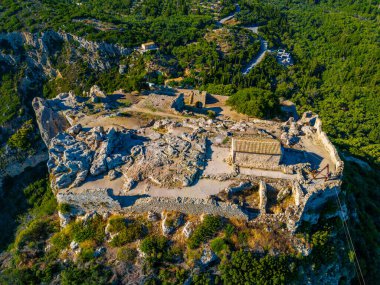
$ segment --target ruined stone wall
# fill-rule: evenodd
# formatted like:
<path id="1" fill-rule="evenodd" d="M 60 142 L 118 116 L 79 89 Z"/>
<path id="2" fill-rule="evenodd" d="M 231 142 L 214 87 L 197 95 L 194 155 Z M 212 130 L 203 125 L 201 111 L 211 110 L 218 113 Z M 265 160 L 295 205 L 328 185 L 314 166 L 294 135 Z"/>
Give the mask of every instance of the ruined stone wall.
<path id="1" fill-rule="evenodd" d="M 281 156 L 279 155 L 254 154 L 249 153 L 245 153 L 235 152 L 234 155 L 234 164 L 241 167 L 254 168 L 264 169 L 271 170 L 278 170 L 278 171 L 282 170 L 282 169 L 280 165 Z"/>
<path id="2" fill-rule="evenodd" d="M 267 187 L 265 183 L 266 182 L 260 181 L 259 186 L 259 190 L 260 206 L 259 204 L 260 212 L 261 214 L 265 214 L 267 212 L 266 210 L 268 197 L 267 199 Z"/>
<path id="3" fill-rule="evenodd" d="M 181 111 L 184 109 L 185 105 L 184 101 L 184 97 L 183 94 L 180 94 L 173 102 L 171 106 L 171 108 L 175 110 L 180 112 Z"/>
<path id="4" fill-rule="evenodd" d="M 207 214 L 223 216 L 229 218 L 238 218 L 248 220 L 248 215 L 244 213 L 240 207 L 234 204 L 230 204 L 222 202 L 218 202 L 214 200 L 210 199 L 205 199 L 182 197 L 173 198 L 161 197 L 150 197 L 148 198 L 140 199 L 133 205 L 129 207 L 123 208 L 123 211 L 130 212 L 135 212 L 142 213 L 150 211 L 158 212 L 167 211 L 176 211 L 188 214 L 197 215 Z"/>
<path id="5" fill-rule="evenodd" d="M 107 212 L 112 213 L 143 213 L 151 211 L 155 212 L 170 211 L 176 211 L 188 214 L 199 215 L 205 214 L 218 215 L 230 218 L 233 217 L 248 220 L 248 215 L 244 213 L 240 207 L 234 204 L 230 204 L 209 199 L 202 199 L 183 197 L 172 198 L 162 197 L 147 197 L 125 196 L 113 196 L 111 190 L 105 189 L 93 189 L 83 191 L 80 193 L 74 193 L 70 191 L 58 193 L 57 196 L 58 203 L 66 203 L 72 205 L 77 213 L 82 214 L 95 211 L 102 214 Z"/>
<path id="6" fill-rule="evenodd" d="M 344 163 L 340 158 L 338 153 L 334 145 L 332 144 L 327 135 L 322 129 L 322 121 L 317 117 L 315 121 L 314 127 L 315 127 L 317 132 L 316 133 L 321 142 L 326 150 L 329 154 L 332 160 L 335 165 L 335 169 L 334 169 L 337 176 L 341 175 L 343 171 Z"/>

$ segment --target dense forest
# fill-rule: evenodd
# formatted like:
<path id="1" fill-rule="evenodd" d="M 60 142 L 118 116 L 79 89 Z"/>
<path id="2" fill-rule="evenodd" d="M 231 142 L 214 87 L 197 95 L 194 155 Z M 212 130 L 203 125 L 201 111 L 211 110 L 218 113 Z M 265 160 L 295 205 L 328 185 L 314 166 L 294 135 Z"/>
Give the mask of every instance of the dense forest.
<path id="1" fill-rule="evenodd" d="M 0 62 L 0 126 L 16 122 L 17 127 L 12 135 L 1 136 L 2 148 L 7 143 L 17 157 L 29 154 L 37 142 L 31 113 L 27 113 L 32 96 L 52 97 L 61 92 L 72 90 L 79 94 L 95 83 L 108 92 L 121 88 L 129 91 L 147 88 L 146 81 L 162 84 L 165 79 L 182 77 L 181 86 L 206 90 L 211 93 L 230 96 L 228 102 L 238 111 L 255 117 L 275 118 L 280 115 L 280 99 L 291 99 L 300 113 L 309 109 L 317 112 L 323 120 L 324 128 L 339 150 L 347 156 L 356 156 L 370 163 L 372 170 L 366 170 L 346 160 L 342 198 L 360 221 L 349 223 L 360 264 L 368 284 L 376 284 L 379 277 L 380 222 L 379 218 L 380 112 L 380 62 L 378 1 L 318 1 L 276 0 L 272 1 L 244 0 L 236 1 L 240 8 L 233 24 L 221 26 L 216 20 L 235 12 L 235 1 L 224 0 L 215 8 L 213 1 L 157 0 L 108 0 L 61 1 L 57 0 L 3 0 L 0 4 L 0 33 L 26 31 L 38 35 L 48 30 L 72 33 L 92 41 L 103 41 L 133 48 L 153 39 L 160 47 L 160 51 L 141 55 L 135 52 L 121 60 L 128 68 L 127 74 L 120 74 L 116 66 L 102 73 L 92 70 L 83 59 L 70 64 L 62 57 L 53 56 L 53 66 L 60 70 L 63 80 L 42 80 L 25 93 L 20 87 L 25 71 L 24 65 L 17 70 Z M 79 265 L 69 264 L 62 266 L 56 262 L 58 251 L 67 236 L 78 234 L 88 235 L 82 240 L 88 244 L 99 242 L 96 230 L 105 228 L 102 220 L 83 233 L 78 225 L 63 235 L 57 223 L 57 205 L 50 189 L 44 166 L 39 166 L 37 176 L 31 173 L 18 181 L 5 181 L 8 189 L 0 203 L 2 220 L 14 222 L 1 224 L 5 233 L 0 240 L 1 249 L 9 248 L 8 263 L 15 265 L 0 277 L 0 284 L 37 284 L 50 282 L 57 273 L 61 274 L 63 284 L 106 284 L 108 268 L 88 258 L 92 252 L 84 252 Z M 260 258 L 245 251 L 245 234 L 232 229 L 230 234 L 226 229 L 229 222 L 210 220 L 208 225 L 200 227 L 198 237 L 189 248 L 202 241 L 204 235 L 208 236 L 221 260 L 219 277 L 209 273 L 198 274 L 193 284 L 235 284 L 242 275 L 246 284 L 284 284 L 284 280 L 297 278 L 296 272 L 284 264 L 319 266 L 341 256 L 339 240 L 345 240 L 345 232 L 339 219 L 322 221 L 300 233 L 318 249 L 310 257 L 286 256 Z M 156 272 L 157 280 L 150 280 L 147 284 L 178 284 L 186 279 L 190 272 L 181 271 L 172 264 L 176 256 L 185 254 L 168 250 L 168 241 L 149 232 L 140 235 L 140 230 L 137 236 L 145 239 L 141 249 L 152 256 L 147 270 L 153 270 L 156 265 L 163 266 L 161 272 Z M 284 67 L 277 62 L 273 51 L 246 76 L 241 71 L 259 51 L 262 38 L 267 41 L 272 51 L 283 48 L 291 53 L 295 65 Z M 50 255 L 45 254 L 42 247 L 46 238 L 54 235 L 56 250 Z M 0 54 L 13 55 L 24 52 L 13 50 L 8 42 L 0 40 Z M 135 258 L 137 253 L 126 250 L 120 254 L 127 263 Z M 153 72 L 146 67 L 153 64 L 165 72 Z M 244 28 L 259 25 L 257 35 Z M 74 47 L 65 44 L 60 50 L 62 54 Z M 33 259 L 34 266 L 16 266 L 25 263 L 29 259 Z M 344 257 L 344 262 L 352 262 L 352 254 Z M 234 237 L 241 242 L 241 246 L 233 243 Z M 214 229 L 210 234 L 206 227 Z M 216 239 L 216 233 L 223 237 Z"/>

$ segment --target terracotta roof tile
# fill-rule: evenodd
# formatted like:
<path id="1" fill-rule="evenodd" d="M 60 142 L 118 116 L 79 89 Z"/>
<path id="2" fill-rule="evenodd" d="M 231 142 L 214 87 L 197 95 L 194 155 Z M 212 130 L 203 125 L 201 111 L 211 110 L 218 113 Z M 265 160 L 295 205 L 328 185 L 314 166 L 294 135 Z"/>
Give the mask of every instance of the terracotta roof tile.
<path id="1" fill-rule="evenodd" d="M 281 150 L 281 145 L 280 141 L 274 139 L 262 138 L 233 138 L 233 151 L 238 152 L 250 153 L 263 154 L 268 154 L 279 155 L 282 153 Z"/>

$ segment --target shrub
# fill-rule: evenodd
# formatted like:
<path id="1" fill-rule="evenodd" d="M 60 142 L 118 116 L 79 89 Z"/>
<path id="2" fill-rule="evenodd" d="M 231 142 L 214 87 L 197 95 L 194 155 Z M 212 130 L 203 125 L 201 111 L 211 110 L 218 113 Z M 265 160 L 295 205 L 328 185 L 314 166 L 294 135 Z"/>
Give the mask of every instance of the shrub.
<path id="1" fill-rule="evenodd" d="M 126 220 L 124 217 L 114 216 L 109 219 L 109 224 L 108 228 L 109 232 L 114 233 L 116 233 L 126 229 Z"/>
<path id="2" fill-rule="evenodd" d="M 62 250 L 68 247 L 70 243 L 70 237 L 63 231 L 56 233 L 51 237 L 50 241 L 54 247 L 55 247 L 59 250 Z"/>
<path id="3" fill-rule="evenodd" d="M 189 271 L 185 269 L 179 267 L 173 266 L 169 266 L 171 267 L 160 269 L 158 277 L 163 285 L 176 284 L 185 284 L 187 279 L 189 275 Z"/>
<path id="4" fill-rule="evenodd" d="M 132 222 L 126 225 L 122 226 L 123 225 L 118 223 L 116 224 L 119 229 L 120 227 L 120 232 L 114 237 L 110 243 L 111 246 L 117 247 L 122 246 L 128 243 L 136 241 L 136 240 L 141 238 L 144 234 L 144 230 L 143 225 L 135 221 Z"/>
<path id="5" fill-rule="evenodd" d="M 229 97 L 227 103 L 232 106 L 237 112 L 260 118 L 269 118 L 275 116 L 279 111 L 279 101 L 277 97 L 270 91 L 257 88 L 246 88 L 239 91 L 233 95 Z"/>
<path id="6" fill-rule="evenodd" d="M 228 245 L 224 239 L 222 238 L 217 238 L 213 240 L 212 240 L 210 244 L 211 248 L 214 252 L 218 254 L 227 249 L 228 249 Z"/>
<path id="7" fill-rule="evenodd" d="M 83 247 L 78 257 L 81 262 L 86 262 L 90 261 L 94 259 L 94 252 L 95 254 L 94 248 L 89 248 L 85 247 L 84 249 Z"/>
<path id="8" fill-rule="evenodd" d="M 220 228 L 222 225 L 222 221 L 220 217 L 214 216 L 210 216 L 210 215 L 205 217 L 203 221 L 194 231 L 192 235 L 188 240 L 188 246 L 192 249 L 198 248 L 202 242 L 204 242 L 208 240 L 214 236 Z"/>
<path id="9" fill-rule="evenodd" d="M 119 248 L 117 252 L 117 259 L 121 261 L 133 263 L 135 260 L 137 256 L 137 250 L 132 248 L 126 247 L 121 247 L 123 248 Z"/>
<path id="10" fill-rule="evenodd" d="M 49 184 L 47 179 L 41 179 L 32 183 L 26 187 L 23 191 L 27 199 L 28 203 L 32 208 L 31 213 L 35 216 L 40 217 L 53 214 L 56 211 L 57 203 Z"/>
<path id="11" fill-rule="evenodd" d="M 150 265 L 154 265 L 163 261 L 166 258 L 168 240 L 166 237 L 162 236 L 148 236 L 141 242 L 140 247 L 141 251 L 146 254 L 146 259 Z"/>
<path id="12" fill-rule="evenodd" d="M 266 255 L 265 257 L 261 258 L 255 256 L 250 252 L 246 252 L 242 250 L 232 253 L 230 260 L 225 260 L 219 267 L 224 284 L 289 284 L 294 276 L 294 272 L 291 271 L 289 264 L 292 264 L 292 259 L 283 255 L 275 256 Z"/>
<path id="13" fill-rule="evenodd" d="M 35 140 L 33 133 L 34 127 L 31 119 L 30 121 L 25 122 L 21 128 L 9 138 L 8 143 L 8 144 L 11 148 L 26 151 L 31 149 L 32 148 L 32 144 Z"/>
<path id="14" fill-rule="evenodd" d="M 67 268 L 61 272 L 61 285 L 84 284 L 88 285 L 92 284 L 97 285 L 104 284 L 108 284 L 107 282 L 111 275 L 111 270 L 106 270 L 103 266 L 99 265 L 91 265 L 90 267 L 82 268 L 78 268 L 72 265 Z"/>
<path id="15" fill-rule="evenodd" d="M 66 203 L 62 203 L 58 205 L 58 210 L 63 214 L 69 214 L 71 211 L 71 205 L 70 205 Z"/>
<path id="16" fill-rule="evenodd" d="M 209 110 L 207 112 L 207 116 L 212 119 L 213 119 L 217 116 L 216 115 L 215 111 Z"/>
<path id="17" fill-rule="evenodd" d="M 105 224 L 100 216 L 96 216 L 85 223 L 82 221 L 74 222 L 68 226 L 68 233 L 71 239 L 78 242 L 82 242 L 88 240 L 94 240 L 98 244 L 102 243 L 105 237 L 105 231 L 104 233 Z"/>
<path id="18" fill-rule="evenodd" d="M 27 244 L 34 248 L 38 243 L 40 241 L 46 238 L 51 233 L 53 229 L 52 225 L 49 220 L 45 219 L 36 219 L 38 220 L 33 220 L 26 228 L 20 231 L 16 237 L 15 242 L 15 248 L 20 249 Z"/>

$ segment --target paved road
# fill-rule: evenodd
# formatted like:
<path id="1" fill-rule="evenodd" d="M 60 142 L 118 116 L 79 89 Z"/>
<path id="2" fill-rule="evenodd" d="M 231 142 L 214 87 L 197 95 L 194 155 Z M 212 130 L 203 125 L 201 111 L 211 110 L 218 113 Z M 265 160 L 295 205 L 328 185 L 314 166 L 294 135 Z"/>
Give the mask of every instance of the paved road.
<path id="1" fill-rule="evenodd" d="M 233 18 L 234 18 L 236 13 L 240 12 L 240 7 L 237 3 L 236 6 L 235 4 L 236 8 L 235 12 L 234 12 L 230 15 L 224 18 L 219 21 L 219 24 L 223 24 L 227 21 Z"/>
<path id="2" fill-rule="evenodd" d="M 261 38 L 260 39 L 260 47 L 259 54 L 254 58 L 251 61 L 246 68 L 244 68 L 242 72 L 244 74 L 242 75 L 247 75 L 252 69 L 264 59 L 266 54 L 268 51 L 268 45 L 267 41 L 266 41 Z"/>
<path id="3" fill-rule="evenodd" d="M 243 75 L 247 75 L 251 70 L 253 68 L 263 60 L 268 50 L 268 43 L 261 38 L 260 39 L 260 47 L 259 54 L 249 62 L 248 66 L 242 70 Z M 236 13 L 240 12 L 241 8 L 237 3 L 235 12 L 219 21 L 219 24 L 222 25 L 227 21 L 230 20 L 235 17 Z M 253 26 L 251 27 L 243 27 L 257 34 L 258 32 L 258 26 Z"/>

